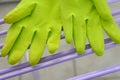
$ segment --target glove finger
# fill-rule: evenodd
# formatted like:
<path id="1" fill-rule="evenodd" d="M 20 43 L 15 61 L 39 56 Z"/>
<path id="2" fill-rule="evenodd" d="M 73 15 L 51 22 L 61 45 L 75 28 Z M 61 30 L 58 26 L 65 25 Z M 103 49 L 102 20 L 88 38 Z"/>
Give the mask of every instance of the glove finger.
<path id="1" fill-rule="evenodd" d="M 28 30 L 25 28 L 24 27 L 21 33 L 13 46 L 8 56 L 8 62 L 11 64 L 16 64 L 22 57 L 30 44 L 32 39 L 33 34 L 32 31 Z"/>
<path id="2" fill-rule="evenodd" d="M 45 47 L 48 35 L 48 32 L 44 30 L 38 31 L 38 29 L 35 33 L 34 38 L 33 36 L 33 40 L 31 44 L 30 49 L 29 60 L 31 65 L 36 65 L 40 60 L 43 54 Z"/>
<path id="3" fill-rule="evenodd" d="M 2 56 L 6 56 L 9 52 L 13 46 L 16 40 L 21 32 L 23 28 L 22 27 L 15 24 L 13 24 L 9 29 L 7 33 L 7 35 L 4 45 L 2 49 Z"/>
<path id="4" fill-rule="evenodd" d="M 104 38 L 102 30 L 102 26 L 100 22 L 100 17 L 96 14 L 98 13 L 95 12 L 91 13 L 89 19 L 88 17 L 87 26 L 87 35 L 88 39 L 93 51 L 99 56 L 102 56 L 104 51 Z M 95 16 L 95 20 L 94 18 Z"/>
<path id="5" fill-rule="evenodd" d="M 17 7 L 10 12 L 4 17 L 4 21 L 7 23 L 12 24 L 10 23 L 15 23 L 15 22 L 20 20 L 25 17 L 29 15 L 31 15 L 32 12 L 35 6 L 35 4 L 31 3 L 32 4 L 22 1 L 21 1 Z"/>
<path id="6" fill-rule="evenodd" d="M 111 12 L 108 4 L 107 0 L 93 0 L 93 2 L 95 6 L 95 7 L 97 10 L 97 11 L 101 17 L 102 19 L 106 20 L 107 19 L 108 20 L 112 18 Z M 101 5 L 102 3 L 102 7 Z"/>
<path id="7" fill-rule="evenodd" d="M 74 40 L 74 44 L 76 48 L 76 51 L 80 54 L 84 53 L 86 41 L 86 27 L 85 20 L 80 19 L 82 20 L 78 20 L 81 18 L 77 17 L 77 18 L 74 18 L 73 22 L 74 20 L 73 34 Z"/>
<path id="8" fill-rule="evenodd" d="M 109 37 L 114 41 L 116 41 L 114 42 L 120 44 L 120 31 L 116 24 L 114 22 L 110 22 L 102 21 L 103 28 Z"/>
<path id="9" fill-rule="evenodd" d="M 53 26 L 55 26 L 55 29 L 52 29 L 49 37 L 47 43 L 48 49 L 50 53 L 53 53 L 59 48 L 61 35 L 61 25 L 57 24 Z"/>
<path id="10" fill-rule="evenodd" d="M 73 29 L 72 20 L 72 16 L 69 18 L 64 17 L 63 16 L 62 21 L 64 32 L 65 38 L 67 43 L 71 43 L 72 41 Z"/>

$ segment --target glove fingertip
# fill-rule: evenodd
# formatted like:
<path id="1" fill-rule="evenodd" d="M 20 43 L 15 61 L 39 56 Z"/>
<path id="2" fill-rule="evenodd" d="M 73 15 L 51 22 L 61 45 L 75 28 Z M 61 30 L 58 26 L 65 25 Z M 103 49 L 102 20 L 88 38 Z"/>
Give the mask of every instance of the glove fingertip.
<path id="1" fill-rule="evenodd" d="M 21 53 L 22 55 L 21 51 L 17 50 L 11 50 L 8 56 L 8 62 L 12 65 L 16 64 L 19 60 L 20 62 L 21 57 Z"/>
<path id="2" fill-rule="evenodd" d="M 32 66 L 34 66 L 39 62 L 35 61 L 30 61 L 30 65 Z"/>
<path id="3" fill-rule="evenodd" d="M 96 55 L 99 56 L 103 56 L 103 52 L 96 52 Z"/>
<path id="4" fill-rule="evenodd" d="M 2 50 L 1 52 L 1 56 L 4 57 L 6 56 L 6 54 L 5 50 Z"/>
<path id="5" fill-rule="evenodd" d="M 117 44 L 120 44 L 120 40 L 118 40 L 114 42 Z"/>
<path id="6" fill-rule="evenodd" d="M 4 17 L 4 22 L 7 23 L 9 23 L 7 16 Z"/>
<path id="7" fill-rule="evenodd" d="M 12 65 L 16 64 L 16 62 L 15 58 L 11 57 L 8 57 L 8 63 Z"/>
<path id="8" fill-rule="evenodd" d="M 77 53 L 80 55 L 82 55 L 84 52 L 84 48 L 80 48 L 82 49 L 76 49 Z"/>
<path id="9" fill-rule="evenodd" d="M 35 66 L 37 64 L 39 64 L 37 63 L 41 60 L 40 59 L 37 55 L 36 57 L 34 56 L 29 56 L 29 62 L 31 66 Z"/>
<path id="10" fill-rule="evenodd" d="M 48 47 L 49 52 L 52 54 L 56 53 L 55 52 L 58 48 L 59 47 L 53 44 L 49 44 Z"/>
<path id="11" fill-rule="evenodd" d="M 120 44 L 120 32 L 116 32 L 116 36 L 115 37 L 111 37 L 116 44 Z"/>
<path id="12" fill-rule="evenodd" d="M 97 48 L 98 49 L 93 49 L 93 50 L 97 56 L 103 56 L 104 52 L 104 48 L 99 49 Z"/>
<path id="13" fill-rule="evenodd" d="M 4 22 L 9 24 L 14 23 L 16 19 L 14 17 L 15 14 L 10 12 L 10 14 L 9 12 L 6 16 L 5 14 L 4 21 Z M 18 15 L 18 17 L 19 17 L 19 16 Z"/>
<path id="14" fill-rule="evenodd" d="M 8 50 L 4 47 L 3 46 L 1 53 L 2 57 L 4 57 L 8 54 Z"/>
<path id="15" fill-rule="evenodd" d="M 6 54 L 2 52 L 1 56 L 4 57 L 6 56 Z"/>
<path id="16" fill-rule="evenodd" d="M 68 44 L 72 43 L 72 38 L 67 38 L 66 41 Z"/>

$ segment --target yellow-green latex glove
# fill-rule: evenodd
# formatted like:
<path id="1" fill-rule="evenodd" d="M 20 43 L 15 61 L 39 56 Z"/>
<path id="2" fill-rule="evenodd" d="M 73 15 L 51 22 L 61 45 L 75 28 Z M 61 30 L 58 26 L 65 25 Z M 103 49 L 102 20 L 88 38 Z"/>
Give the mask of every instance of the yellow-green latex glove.
<path id="1" fill-rule="evenodd" d="M 46 43 L 47 44 L 49 52 L 53 53 L 58 49 L 60 40 L 61 33 L 61 29 L 62 25 L 61 26 L 59 11 L 60 11 L 59 4 L 58 0 L 22 0 L 16 8 L 6 15 L 4 19 L 6 23 L 8 23 L 12 24 L 8 31 L 6 40 L 4 45 L 2 49 L 2 56 L 6 56 L 8 53 L 8 62 L 11 64 L 15 64 L 19 61 L 26 51 L 30 44 L 29 58 L 30 64 L 33 65 L 37 64 L 42 56 L 42 55 L 44 51 Z"/>
<path id="2" fill-rule="evenodd" d="M 61 0 L 61 8 L 62 22 L 65 34 L 65 37 L 69 43 L 72 41 L 72 37 L 74 39 L 74 43 L 76 50 L 79 54 L 81 54 L 83 53 L 85 48 L 86 40 L 88 37 L 88 40 L 94 52 L 99 56 L 103 55 L 104 49 L 104 38 L 103 34 L 102 29 L 108 34 L 111 39 L 117 43 L 120 43 L 120 32 L 112 17 L 109 7 L 107 3 L 107 0 Z"/>

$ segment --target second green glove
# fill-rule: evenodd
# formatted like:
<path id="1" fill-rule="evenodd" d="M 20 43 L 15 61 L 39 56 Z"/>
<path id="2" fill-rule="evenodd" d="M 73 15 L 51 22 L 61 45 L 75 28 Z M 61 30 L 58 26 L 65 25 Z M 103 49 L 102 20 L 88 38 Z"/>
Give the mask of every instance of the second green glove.
<path id="1" fill-rule="evenodd" d="M 114 21 L 111 14 L 109 7 L 107 3 L 107 0 L 61 0 L 61 8 L 62 22 L 65 34 L 66 41 L 70 43 L 72 41 L 72 37 L 74 40 L 74 44 L 77 51 L 80 54 L 84 53 L 86 41 L 87 37 L 88 39 L 88 40 L 94 52 L 99 56 L 103 55 L 104 49 L 104 38 L 102 28 L 104 29 L 104 30 L 115 43 L 119 43 L 120 45 L 120 31 Z"/>

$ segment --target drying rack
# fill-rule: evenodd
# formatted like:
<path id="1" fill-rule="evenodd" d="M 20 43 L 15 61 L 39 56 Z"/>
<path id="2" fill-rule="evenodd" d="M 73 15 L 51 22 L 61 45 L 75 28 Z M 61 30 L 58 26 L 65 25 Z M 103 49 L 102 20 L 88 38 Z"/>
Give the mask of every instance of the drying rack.
<path id="1" fill-rule="evenodd" d="M 76 53 L 75 49 L 67 50 L 69 51 L 60 52 L 56 54 L 51 56 L 43 57 L 40 62 L 39 62 L 37 66 L 32 67 L 28 62 L 21 64 L 19 64 L 15 66 L 8 68 L 0 70 L 0 80 L 4 80 L 17 76 L 31 72 L 32 72 L 33 72 L 33 76 L 34 76 L 34 80 L 39 80 L 38 76 L 40 76 L 36 73 L 34 73 L 33 71 L 37 71 L 37 70 L 52 66 L 63 62 L 71 60 L 82 57 L 87 56 L 93 53 L 91 48 L 89 44 L 87 44 L 86 47 L 85 53 L 82 55 L 80 55 L 76 54 Z M 105 68 L 104 69 L 95 71 L 88 73 L 82 75 L 67 79 L 68 80 L 89 80 L 99 77 L 109 74 L 113 73 L 114 72 L 120 71 L 120 64 L 117 65 Z M 106 39 L 105 40 L 105 46 L 106 46 L 105 48 L 106 50 L 112 48 L 117 47 L 115 46 L 120 46 L 118 45 L 113 42 L 112 41 L 112 40 L 108 38 Z M 112 13 L 113 16 L 119 15 L 120 13 L 120 9 L 118 10 L 117 10 L 113 12 Z M 108 0 L 108 2 L 109 4 L 117 2 L 120 2 L 120 0 Z M 7 32 L 7 30 L 2 31 L 0 32 L 0 36 L 5 35 Z M 3 19 L 0 19 L 0 25 L 1 25 L 5 24 Z M 120 19 L 119 18 L 115 20 L 117 22 L 115 23 L 120 23 Z M 3 46 L 3 43 L 0 43 L 0 50 Z M 61 36 L 61 39 L 64 39 L 64 36 Z M 1 54 L 0 56 L 1 58 Z"/>

